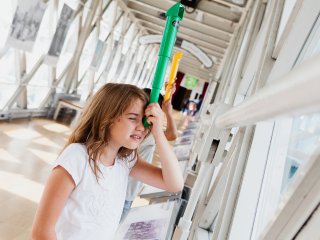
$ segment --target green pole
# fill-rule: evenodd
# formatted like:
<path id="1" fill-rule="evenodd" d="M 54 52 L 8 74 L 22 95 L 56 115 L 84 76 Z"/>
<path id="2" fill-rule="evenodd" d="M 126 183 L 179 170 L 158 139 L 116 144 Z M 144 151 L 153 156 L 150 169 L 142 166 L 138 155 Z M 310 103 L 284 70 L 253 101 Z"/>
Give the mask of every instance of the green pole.
<path id="1" fill-rule="evenodd" d="M 152 85 L 151 93 L 150 98 L 150 103 L 158 102 L 159 97 L 163 84 L 165 75 L 168 65 L 170 59 L 172 55 L 172 51 L 176 40 L 176 36 L 178 29 L 179 24 L 183 17 L 185 8 L 181 3 L 177 3 L 167 10 L 166 15 L 166 23 L 162 39 L 158 56 L 158 60 Z M 145 117 L 143 121 L 144 126 L 151 126 L 147 122 Z"/>

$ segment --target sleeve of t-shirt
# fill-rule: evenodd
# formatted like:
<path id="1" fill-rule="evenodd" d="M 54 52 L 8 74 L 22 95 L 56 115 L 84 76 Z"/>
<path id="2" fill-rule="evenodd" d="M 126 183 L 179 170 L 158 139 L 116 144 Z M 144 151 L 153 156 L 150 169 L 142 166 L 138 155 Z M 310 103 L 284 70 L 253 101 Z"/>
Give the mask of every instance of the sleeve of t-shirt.
<path id="1" fill-rule="evenodd" d="M 52 169 L 58 166 L 62 167 L 70 174 L 74 181 L 77 186 L 81 180 L 84 173 L 85 168 L 88 163 L 88 156 L 86 150 L 86 149 L 83 145 L 79 144 L 71 144 L 65 148 L 56 161 L 53 166 Z"/>

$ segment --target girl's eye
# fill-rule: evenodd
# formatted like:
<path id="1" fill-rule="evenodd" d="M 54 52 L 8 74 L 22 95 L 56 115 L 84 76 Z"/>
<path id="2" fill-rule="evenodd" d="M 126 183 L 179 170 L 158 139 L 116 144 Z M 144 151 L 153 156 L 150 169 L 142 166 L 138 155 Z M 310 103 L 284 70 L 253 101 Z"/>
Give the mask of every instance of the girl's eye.
<path id="1" fill-rule="evenodd" d="M 129 118 L 130 120 L 135 121 L 136 121 L 136 118 Z"/>

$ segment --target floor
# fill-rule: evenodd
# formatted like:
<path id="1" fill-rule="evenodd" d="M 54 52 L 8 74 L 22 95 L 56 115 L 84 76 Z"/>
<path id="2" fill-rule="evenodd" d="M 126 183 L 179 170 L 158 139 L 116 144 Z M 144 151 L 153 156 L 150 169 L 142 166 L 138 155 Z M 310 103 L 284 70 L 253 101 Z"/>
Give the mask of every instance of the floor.
<path id="1" fill-rule="evenodd" d="M 36 208 L 41 196 L 42 191 L 48 175 L 51 169 L 51 163 L 54 162 L 61 150 L 71 130 L 67 125 L 47 119 L 34 119 L 30 120 L 14 120 L 10 122 L 0 122 L 0 207 L 1 211 L 0 218 L 0 240 L 23 240 L 30 239 L 31 226 Z M 180 112 L 174 111 L 174 117 L 179 128 L 184 126 L 183 117 Z M 149 204 L 146 200 L 137 198 L 134 202 L 133 206 L 139 206 Z"/>
<path id="2" fill-rule="evenodd" d="M 0 206 L 2 210 L 2 214 L 0 214 L 0 239 L 7 240 L 29 239 L 32 221 L 38 203 L 43 189 L 43 186 L 50 171 L 50 164 L 54 161 L 61 150 L 70 132 L 69 127 L 50 120 L 42 119 L 33 119 L 32 121 L 24 120 L 13 121 L 9 123 L 5 122 L 0 123 Z"/>

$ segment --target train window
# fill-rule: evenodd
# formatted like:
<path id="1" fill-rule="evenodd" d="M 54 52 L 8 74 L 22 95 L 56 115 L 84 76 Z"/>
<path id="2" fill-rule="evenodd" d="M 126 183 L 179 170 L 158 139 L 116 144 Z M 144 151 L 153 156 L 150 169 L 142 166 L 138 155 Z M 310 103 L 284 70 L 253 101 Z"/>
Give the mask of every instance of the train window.
<path id="1" fill-rule="evenodd" d="M 46 65 L 42 64 L 36 72 L 35 74 L 27 86 L 27 105 L 28 109 L 37 108 L 39 108 L 42 102 L 45 98 L 48 93 L 49 92 L 51 83 L 49 83 L 48 78 L 49 80 L 48 68 Z"/>
<path id="2" fill-rule="evenodd" d="M 5 52 L 2 53 L 4 54 L 0 59 L 0 83 L 4 83 L 13 84 L 17 83 L 17 78 L 16 80 L 14 65 L 15 67 L 15 53 L 13 49 L 9 49 Z"/>
<path id="3" fill-rule="evenodd" d="M 99 39 L 104 40 L 106 39 L 112 30 L 112 28 L 113 22 L 117 22 L 118 21 L 120 17 L 118 16 L 120 15 L 119 12 L 115 11 L 116 4 L 113 0 L 108 6 L 106 10 L 103 14 L 101 20 L 100 30 L 99 35 Z"/>
<path id="4" fill-rule="evenodd" d="M 0 109 L 3 109 L 6 103 L 10 98 L 16 90 L 18 87 L 18 85 L 16 84 L 4 83 L 0 83 L 0 90 L 1 88 L 0 97 Z"/>
<path id="5" fill-rule="evenodd" d="M 270 238 L 260 238 L 265 228 L 273 222 L 277 225 L 279 223 L 275 221 L 275 212 L 279 206 L 279 204 L 283 207 L 282 199 L 286 199 L 288 187 L 295 186 L 291 184 L 299 174 L 299 170 L 303 167 L 304 163 L 308 163 L 316 145 L 320 144 L 320 113 L 316 112 L 307 115 L 292 117 L 274 121 L 267 121 L 259 123 L 255 126 L 255 132 L 251 147 L 243 180 L 247 184 L 242 184 L 242 188 L 239 197 L 230 233 L 231 239 L 272 239 Z M 320 32 L 319 5 L 315 4 L 319 7 L 312 7 L 303 5 L 296 16 L 295 23 L 292 27 L 286 39 L 286 43 L 281 48 L 277 59 L 268 77 L 267 85 L 272 85 L 281 80 L 283 76 L 306 60 L 320 54 Z M 244 221 L 249 223 L 244 225 Z M 318 1 L 312 1 L 314 4 Z M 242 89 L 245 91 L 248 87 Z"/>
<path id="6" fill-rule="evenodd" d="M 312 154 L 316 148 L 320 143 L 320 113 L 310 115 L 306 116 L 301 116 L 293 120 L 290 137 L 287 154 L 286 161 L 283 178 L 282 187 L 283 190 L 287 188 L 292 179 L 299 168 L 299 166 L 309 159 Z"/>
<path id="7" fill-rule="evenodd" d="M 81 81 L 88 69 L 92 59 L 94 53 L 95 47 L 97 40 L 96 31 L 98 30 L 95 30 L 91 32 L 84 46 L 83 51 L 81 55 L 79 64 L 78 81 Z"/>
<path id="8" fill-rule="evenodd" d="M 7 39 L 11 26 L 12 19 L 17 5 L 17 1 L 6 1 L 0 9 L 0 69 L 0 87 L 1 91 L 0 96 L 0 109 L 2 109 L 18 87 L 19 83 L 15 73 L 15 53 L 14 49 L 5 47 Z"/>
<path id="9" fill-rule="evenodd" d="M 313 113 L 311 114 L 298 116 L 288 119 L 284 119 L 276 121 L 272 136 L 268 159 L 268 164 L 272 167 L 265 181 L 269 183 L 262 198 L 264 202 L 269 202 L 269 204 L 262 204 L 260 206 L 262 213 L 260 217 L 260 224 L 256 226 L 261 230 L 265 227 L 269 219 L 276 210 L 278 205 L 283 199 L 288 191 L 286 191 L 290 186 L 302 165 L 307 162 L 320 142 L 320 134 L 319 130 L 320 126 L 320 113 Z M 299 65 L 306 60 L 311 58 L 314 56 L 319 54 L 320 44 L 319 38 L 320 34 L 320 21 L 319 17 L 316 17 L 315 21 L 308 32 L 303 45 L 301 47 L 299 53 L 297 53 L 293 68 Z"/>
<path id="10" fill-rule="evenodd" d="M 274 58 L 277 58 L 280 48 L 281 48 L 284 41 L 288 34 L 289 30 L 291 27 L 296 14 L 297 14 L 299 7 L 298 5 L 300 5 L 300 1 L 294 0 L 285 0 L 282 13 L 277 35 L 275 46 L 275 49 L 273 55 Z"/>
<path id="11" fill-rule="evenodd" d="M 314 151 L 316 147 L 320 144 L 320 113 L 315 113 L 313 114 L 300 116 L 293 119 L 292 121 L 292 125 L 289 144 L 284 172 L 282 184 L 282 190 L 286 189 L 297 171 L 300 165 L 309 159 L 311 155 Z M 318 19 L 312 30 L 312 31 L 298 58 L 296 65 L 320 53 L 320 22 L 319 17 Z"/>

